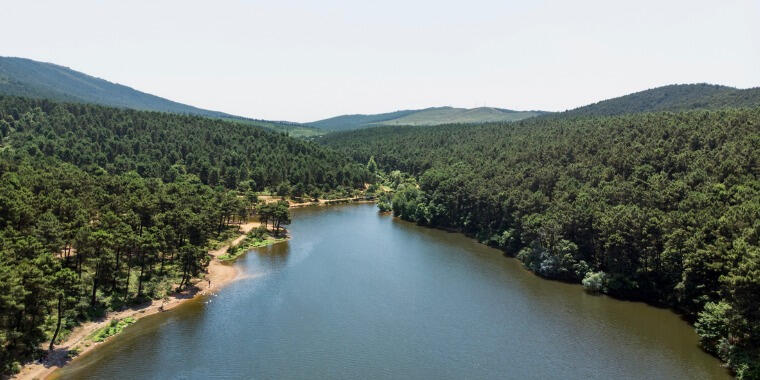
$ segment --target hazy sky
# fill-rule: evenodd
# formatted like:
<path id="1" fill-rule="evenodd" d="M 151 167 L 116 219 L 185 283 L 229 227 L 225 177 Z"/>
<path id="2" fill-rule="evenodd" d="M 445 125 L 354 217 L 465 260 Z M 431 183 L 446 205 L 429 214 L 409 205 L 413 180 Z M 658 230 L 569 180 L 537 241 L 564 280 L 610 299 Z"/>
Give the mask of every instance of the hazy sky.
<path id="1" fill-rule="evenodd" d="M 745 88 L 760 86 L 760 0 L 670 1 L 421 1 L 187 1 L 68 1 L 1 0 L 0 55 L 25 57 L 54 63 L 167 98 L 200 107 L 258 118 L 299 121 L 309 121 L 347 113 L 374 113 L 442 105 L 466 107 L 489 106 L 517 109 L 562 110 L 652 87 L 675 83 L 709 82 Z"/>

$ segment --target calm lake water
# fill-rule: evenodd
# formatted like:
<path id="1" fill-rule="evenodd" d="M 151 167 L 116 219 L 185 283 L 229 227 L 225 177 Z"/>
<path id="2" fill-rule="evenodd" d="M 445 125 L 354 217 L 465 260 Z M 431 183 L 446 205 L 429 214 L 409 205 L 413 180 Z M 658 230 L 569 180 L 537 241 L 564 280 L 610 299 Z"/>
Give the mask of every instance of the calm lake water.
<path id="1" fill-rule="evenodd" d="M 65 379 L 207 379 L 211 378 L 262 379 L 385 379 L 720 379 L 729 377 L 717 360 L 700 350 L 693 329 L 672 312 L 641 304 L 588 295 L 579 286 L 544 280 L 524 270 L 520 263 L 459 234 L 424 228 L 377 213 L 374 204 L 297 209 L 290 230 L 293 238 L 289 242 L 253 251 L 237 262 L 245 277 L 222 290 L 218 295 L 190 302 L 166 313 L 144 318 L 91 354 L 85 355 L 59 374 Z"/>

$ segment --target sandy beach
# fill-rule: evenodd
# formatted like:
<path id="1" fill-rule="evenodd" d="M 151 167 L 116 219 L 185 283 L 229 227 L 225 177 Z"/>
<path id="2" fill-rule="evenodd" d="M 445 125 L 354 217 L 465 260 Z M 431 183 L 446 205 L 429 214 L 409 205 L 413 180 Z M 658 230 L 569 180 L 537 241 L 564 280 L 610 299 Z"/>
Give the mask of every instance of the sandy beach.
<path id="1" fill-rule="evenodd" d="M 208 252 L 211 258 L 204 278 L 197 278 L 192 281 L 191 286 L 180 292 L 171 294 L 168 300 L 157 300 L 110 313 L 98 320 L 85 323 L 75 328 L 63 342 L 55 346 L 54 350 L 47 358 L 24 365 L 19 373 L 10 378 L 18 380 L 46 379 L 56 370 L 64 366 L 77 358 L 69 359 L 69 351 L 78 350 L 77 357 L 95 349 L 103 342 L 92 342 L 88 337 L 95 331 L 109 324 L 111 320 L 131 317 L 136 319 L 172 309 L 184 302 L 200 296 L 213 293 L 239 278 L 239 272 L 233 265 L 221 262 L 218 258 L 226 253 L 230 248 L 239 244 L 245 239 L 247 233 L 260 226 L 261 222 L 249 222 L 239 226 L 239 235 L 220 248 Z M 325 206 L 338 203 L 367 202 L 375 202 L 359 197 L 330 200 L 321 199 L 315 202 L 291 203 L 290 208 L 313 206 Z M 274 196 L 261 196 L 261 200 L 265 202 L 274 202 L 283 198 Z"/>
<path id="2" fill-rule="evenodd" d="M 85 323 L 75 328 L 61 344 L 56 345 L 53 351 L 46 359 L 25 365 L 19 373 L 11 378 L 20 380 L 43 379 L 48 377 L 55 371 L 73 360 L 68 358 L 69 351 L 74 349 L 79 350 L 79 356 L 94 349 L 102 343 L 91 342 L 88 338 L 93 332 L 109 324 L 112 319 L 122 319 L 128 317 L 137 319 L 174 308 L 184 302 L 200 296 L 215 292 L 238 278 L 238 271 L 234 266 L 220 262 L 217 258 L 226 253 L 229 248 L 238 244 L 243 240 L 248 232 L 259 226 L 260 222 L 249 222 L 240 226 L 240 234 L 229 243 L 216 250 L 207 252 L 212 258 L 207 268 L 207 272 L 204 279 L 194 279 L 191 286 L 181 292 L 174 293 L 166 300 L 156 300 L 121 310 L 108 313 L 105 317 L 98 320 Z"/>

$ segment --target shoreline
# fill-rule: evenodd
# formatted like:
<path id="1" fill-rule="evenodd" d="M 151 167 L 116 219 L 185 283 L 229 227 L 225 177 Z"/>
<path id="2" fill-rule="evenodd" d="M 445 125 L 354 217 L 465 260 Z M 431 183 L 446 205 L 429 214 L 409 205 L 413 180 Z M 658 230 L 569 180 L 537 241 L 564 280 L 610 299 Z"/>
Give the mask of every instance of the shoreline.
<path id="1" fill-rule="evenodd" d="M 268 203 L 271 202 L 275 202 L 281 200 L 285 200 L 289 202 L 289 208 L 297 208 L 313 206 L 326 206 L 339 204 L 356 203 L 374 203 L 377 201 L 372 198 L 366 198 L 365 196 L 361 196 L 333 199 L 318 199 L 314 201 L 296 202 L 292 199 L 280 196 L 272 195 L 264 195 L 259 197 L 263 201 Z"/>
<path id="2" fill-rule="evenodd" d="M 108 325 L 114 319 L 122 319 L 130 317 L 136 320 L 172 309 L 187 301 L 216 292 L 231 283 L 240 278 L 240 272 L 234 265 L 234 260 L 220 260 L 219 257 L 223 255 L 232 247 L 240 244 L 251 230 L 260 226 L 260 221 L 244 223 L 239 226 L 239 235 L 219 248 L 208 252 L 211 257 L 204 278 L 196 278 L 192 280 L 191 286 L 180 292 L 171 293 L 167 301 L 155 300 L 120 310 L 107 313 L 104 317 L 94 321 L 88 321 L 74 328 L 66 339 L 61 343 L 56 345 L 47 358 L 24 364 L 19 372 L 8 379 L 17 380 L 49 379 L 56 371 L 83 356 L 92 352 L 103 343 L 107 342 L 119 334 L 113 335 L 100 342 L 92 342 L 89 338 L 93 332 Z M 362 197 L 355 197 L 331 200 L 321 199 L 313 202 L 291 203 L 289 208 L 296 208 L 312 206 L 326 206 L 347 203 L 372 203 L 376 201 Z M 68 353 L 73 350 L 78 350 L 76 356 L 69 358 Z M 289 234 L 284 241 L 291 239 Z M 266 202 L 277 200 L 269 198 Z"/>
<path id="3" fill-rule="evenodd" d="M 92 321 L 86 322 L 74 328 L 66 339 L 61 343 L 56 345 L 48 358 L 23 365 L 20 372 L 9 378 L 17 380 L 47 379 L 57 370 L 76 360 L 80 357 L 94 350 L 103 343 L 118 335 L 111 336 L 101 342 L 92 342 L 89 338 L 92 333 L 99 329 L 108 325 L 112 319 L 122 319 L 131 317 L 137 320 L 147 316 L 170 310 L 187 301 L 216 292 L 239 278 L 239 270 L 229 263 L 223 262 L 217 258 L 226 253 L 229 248 L 238 244 L 246 237 L 247 233 L 259 226 L 260 222 L 250 222 L 240 225 L 239 230 L 240 234 L 234 239 L 220 248 L 207 252 L 211 257 L 204 278 L 197 278 L 193 280 L 191 286 L 180 292 L 171 293 L 167 301 L 155 300 L 120 310 L 107 313 L 105 317 Z M 78 350 L 77 356 L 69 359 L 68 354 L 73 350 Z"/>
<path id="4" fill-rule="evenodd" d="M 389 211 L 380 213 L 388 215 L 392 218 L 404 223 L 408 223 L 419 227 L 462 235 L 475 243 L 501 252 L 503 258 L 516 261 L 524 271 L 537 278 L 543 281 L 557 282 L 581 288 L 583 292 L 587 292 L 581 283 L 543 276 L 527 267 L 516 255 L 511 255 L 501 249 L 489 245 L 480 241 L 475 237 L 457 228 L 451 228 L 438 226 L 422 225 L 412 221 L 406 220 L 398 216 L 393 215 L 392 211 Z M 668 305 L 655 302 L 642 298 L 630 298 L 622 297 L 602 292 L 591 294 L 595 297 L 606 297 L 619 302 L 623 302 L 640 303 L 646 306 L 666 311 L 678 317 L 681 321 L 689 326 L 696 334 L 694 321 L 689 320 L 684 313 L 677 309 Z M 714 354 L 706 350 L 700 345 L 697 347 L 703 352 L 716 359 L 720 363 L 720 367 L 724 369 L 733 378 L 737 377 L 734 370 L 724 361 Z"/>

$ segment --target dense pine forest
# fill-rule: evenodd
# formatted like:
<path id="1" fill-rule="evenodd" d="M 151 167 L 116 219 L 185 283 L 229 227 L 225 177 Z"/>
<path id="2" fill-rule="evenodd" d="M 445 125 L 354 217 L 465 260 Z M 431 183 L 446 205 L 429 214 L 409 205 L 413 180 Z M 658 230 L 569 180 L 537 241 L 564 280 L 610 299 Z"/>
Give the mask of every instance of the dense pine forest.
<path id="1" fill-rule="evenodd" d="M 760 108 L 656 113 L 603 117 L 550 117 L 513 123 L 424 127 L 382 127 L 329 135 L 320 141 L 385 172 L 386 181 L 396 189 L 394 195 L 379 204 L 401 218 L 429 226 L 458 229 L 521 260 L 527 268 L 545 278 L 580 283 L 590 291 L 672 307 L 694 322 L 704 348 L 727 362 L 739 378 L 760 378 L 760 169 Z M 732 96 L 721 88 L 714 88 L 717 97 Z"/>
<path id="2" fill-rule="evenodd" d="M 327 148 L 256 127 L 198 117 L 10 97 L 0 97 L 0 320 L 0 373 L 14 372 L 22 362 L 44 354 L 41 345 L 60 339 L 77 323 L 102 315 L 105 311 L 165 296 L 168 292 L 188 286 L 190 279 L 202 274 L 208 261 L 207 250 L 233 230 L 228 224 L 247 218 L 254 208 L 257 192 L 264 190 L 290 196 L 317 196 L 360 188 L 372 178 L 368 169 Z"/>
<path id="3" fill-rule="evenodd" d="M 122 85 L 88 75 L 59 65 L 22 58 L 0 56 L 0 95 L 54 100 L 54 101 L 102 105 L 107 106 L 140 110 L 202 116 L 262 127 L 295 136 L 313 136 L 323 134 L 323 130 L 295 123 L 260 120 L 237 116 L 221 112 L 203 109 L 176 102 Z"/>
<path id="4" fill-rule="evenodd" d="M 739 89 L 726 86 L 702 83 L 698 84 L 677 84 L 658 87 L 602 101 L 560 113 L 550 114 L 545 117 L 592 116 L 609 116 L 635 113 L 665 111 L 682 111 L 696 109 L 720 109 L 728 107 L 752 107 L 760 104 L 760 88 Z"/>

